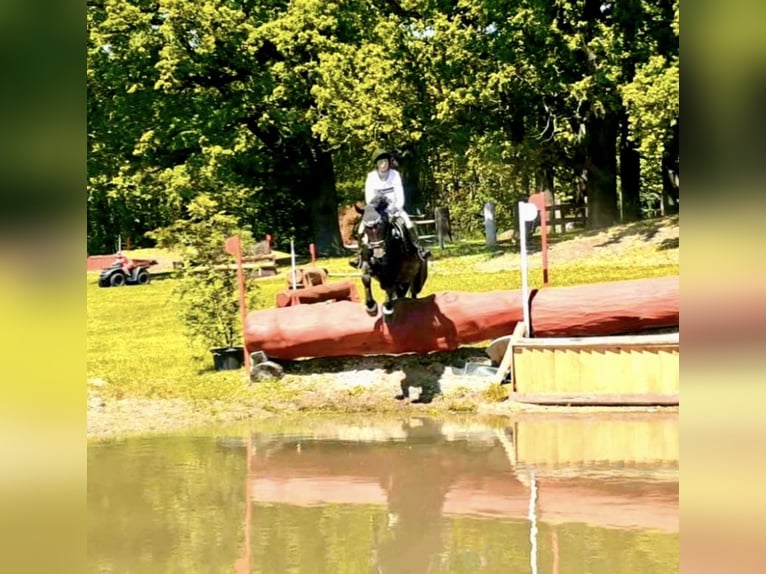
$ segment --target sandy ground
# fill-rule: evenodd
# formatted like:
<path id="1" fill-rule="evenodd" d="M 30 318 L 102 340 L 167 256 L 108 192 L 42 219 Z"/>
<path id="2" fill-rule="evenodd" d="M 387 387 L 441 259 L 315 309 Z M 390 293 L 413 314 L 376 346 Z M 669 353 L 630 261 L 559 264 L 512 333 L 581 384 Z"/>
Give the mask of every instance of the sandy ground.
<path id="1" fill-rule="evenodd" d="M 485 376 L 467 376 L 463 370 L 467 364 L 491 364 L 482 347 L 469 347 L 450 353 L 435 353 L 425 356 L 371 357 L 298 361 L 285 365 L 285 378 L 271 384 L 275 390 L 265 401 L 262 397 L 233 404 L 224 402 L 194 403 L 180 399 L 156 400 L 141 398 L 105 399 L 100 391 L 104 383 L 98 380 L 88 380 L 88 408 L 87 435 L 90 440 L 104 440 L 127 435 L 165 433 L 184 429 L 294 413 L 357 412 L 402 412 L 427 414 L 472 413 L 478 416 L 495 416 L 512 417 L 519 413 L 558 410 L 567 410 L 567 407 L 544 407 L 523 405 L 486 393 L 491 380 Z M 577 238 L 549 246 L 550 259 L 560 264 L 571 262 L 618 261 L 623 254 L 646 247 L 646 264 L 678 263 L 679 249 L 678 217 L 658 223 L 644 222 L 600 232 L 587 232 Z M 486 262 L 482 271 L 490 272 L 518 266 L 518 257 L 502 256 Z M 412 389 L 409 399 L 397 400 L 403 383 Z M 655 411 L 678 410 L 676 408 L 640 407 L 620 410 Z M 572 407 L 578 410 L 602 411 L 610 409 L 601 407 Z M 243 385 L 250 384 L 248 374 L 243 372 Z M 171 266 L 171 261 L 162 261 L 160 265 Z"/>
<path id="2" fill-rule="evenodd" d="M 98 380 L 88 381 L 88 438 L 100 439 L 133 434 L 156 433 L 264 417 L 313 412 L 400 412 L 414 409 L 432 414 L 455 412 L 479 412 L 479 405 L 486 414 L 511 409 L 510 402 L 503 407 L 483 396 L 489 382 L 488 377 L 463 375 L 466 363 L 490 363 L 488 357 L 478 347 L 428 355 L 358 357 L 345 359 L 311 359 L 284 363 L 285 375 L 282 379 L 265 382 L 271 390 L 251 399 L 235 403 L 194 403 L 180 399 L 106 398 L 99 392 L 104 383 Z M 243 385 L 265 384 L 251 382 L 247 373 L 242 370 Z M 403 382 L 408 389 L 409 397 L 401 399 Z"/>
<path id="3" fill-rule="evenodd" d="M 467 376 L 459 372 L 463 369 L 443 364 L 445 358 L 459 364 L 467 355 L 461 350 L 453 353 L 440 353 L 438 358 L 408 356 L 404 357 L 367 357 L 359 359 L 335 360 L 332 367 L 311 360 L 300 362 L 304 374 L 292 373 L 281 380 L 269 384 L 281 387 L 279 391 L 265 400 L 261 397 L 234 403 L 217 402 L 196 404 L 180 399 L 153 399 L 139 398 L 103 399 L 94 385 L 89 382 L 87 434 L 90 440 L 105 440 L 134 435 L 157 434 L 263 418 L 307 414 L 319 416 L 324 413 L 355 413 L 448 416 L 452 414 L 471 414 L 481 418 L 506 417 L 539 412 L 609 412 L 615 409 L 607 407 L 557 407 L 520 404 L 488 393 L 491 381 L 487 376 Z M 620 407 L 620 412 L 644 412 L 677 411 L 677 407 Z M 410 398 L 400 399 L 402 380 L 419 386 L 409 387 Z M 476 348 L 471 358 L 488 363 L 488 359 Z M 506 394 L 511 385 L 501 385 L 502 392 Z M 243 385 L 250 384 L 243 370 Z M 391 363 L 406 363 L 393 368 Z"/>

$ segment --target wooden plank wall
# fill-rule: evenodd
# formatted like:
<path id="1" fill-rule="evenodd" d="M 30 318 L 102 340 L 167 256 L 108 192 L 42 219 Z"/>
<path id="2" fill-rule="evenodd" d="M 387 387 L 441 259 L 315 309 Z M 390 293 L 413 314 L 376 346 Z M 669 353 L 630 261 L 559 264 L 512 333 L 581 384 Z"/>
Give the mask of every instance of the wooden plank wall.
<path id="1" fill-rule="evenodd" d="M 652 338 L 639 339 L 633 345 L 616 337 L 601 339 L 599 343 L 588 342 L 586 337 L 580 340 L 554 339 L 524 339 L 513 344 L 513 363 L 514 399 L 523 402 L 558 404 L 677 404 L 680 387 L 679 362 L 679 347 L 677 342 L 662 342 L 661 338 L 652 343 Z"/>

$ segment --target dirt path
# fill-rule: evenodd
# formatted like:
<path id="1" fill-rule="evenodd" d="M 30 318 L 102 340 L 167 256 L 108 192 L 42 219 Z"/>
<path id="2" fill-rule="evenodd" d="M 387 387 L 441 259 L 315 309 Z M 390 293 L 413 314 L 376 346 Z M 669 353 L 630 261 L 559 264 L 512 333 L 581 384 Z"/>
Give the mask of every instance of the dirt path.
<path id="1" fill-rule="evenodd" d="M 549 237 L 549 261 L 552 266 L 569 264 L 598 265 L 606 263 L 629 264 L 639 258 L 642 265 L 654 265 L 679 262 L 679 217 L 675 216 L 612 227 L 604 230 L 585 231 L 573 238 L 562 241 L 555 234 Z M 517 268 L 521 265 L 518 253 L 514 252 L 493 259 L 482 264 L 479 271 L 494 272 Z M 540 265 L 542 256 L 539 250 L 539 237 L 535 237 L 530 253 L 529 262 L 531 266 Z"/>

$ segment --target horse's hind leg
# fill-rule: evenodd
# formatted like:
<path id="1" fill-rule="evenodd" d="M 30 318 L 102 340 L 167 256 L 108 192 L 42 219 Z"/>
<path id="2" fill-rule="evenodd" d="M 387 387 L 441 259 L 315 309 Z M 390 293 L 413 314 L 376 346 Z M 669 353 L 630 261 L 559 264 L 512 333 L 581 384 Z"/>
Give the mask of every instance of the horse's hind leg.
<path id="1" fill-rule="evenodd" d="M 427 262 L 422 262 L 418 271 L 411 284 L 410 290 L 412 298 L 416 299 L 418 294 L 420 293 L 427 279 L 428 273 Z"/>
<path id="2" fill-rule="evenodd" d="M 365 309 L 369 316 L 374 316 L 377 314 L 377 304 L 372 295 L 371 278 L 368 265 L 365 261 L 362 265 L 362 281 L 365 293 Z"/>
<path id="3" fill-rule="evenodd" d="M 395 394 L 395 399 L 399 400 L 403 400 L 409 398 L 409 382 L 407 382 L 406 376 L 401 382 L 401 393 L 396 395 Z"/>

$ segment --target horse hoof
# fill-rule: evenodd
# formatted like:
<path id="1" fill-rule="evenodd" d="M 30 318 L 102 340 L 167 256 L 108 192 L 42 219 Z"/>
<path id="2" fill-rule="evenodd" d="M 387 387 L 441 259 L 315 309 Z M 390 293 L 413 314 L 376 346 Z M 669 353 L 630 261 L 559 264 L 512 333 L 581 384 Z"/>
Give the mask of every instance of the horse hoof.
<path id="1" fill-rule="evenodd" d="M 391 316 L 394 312 L 394 311 L 393 307 L 385 304 L 383 306 L 383 314 L 387 316 Z"/>
<path id="2" fill-rule="evenodd" d="M 366 311 L 369 316 L 373 316 L 377 315 L 378 308 L 377 304 L 373 304 L 371 307 L 367 306 L 365 308 Z"/>

